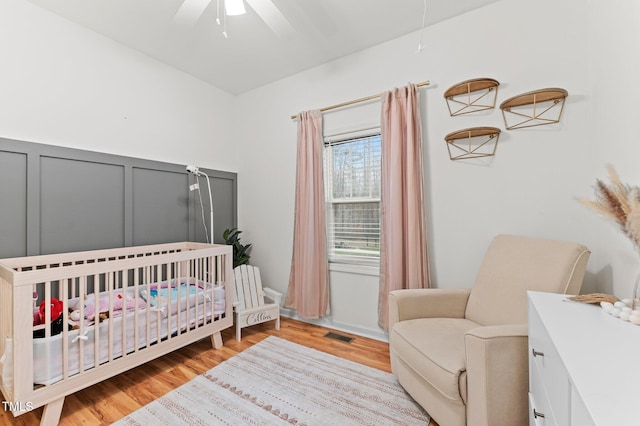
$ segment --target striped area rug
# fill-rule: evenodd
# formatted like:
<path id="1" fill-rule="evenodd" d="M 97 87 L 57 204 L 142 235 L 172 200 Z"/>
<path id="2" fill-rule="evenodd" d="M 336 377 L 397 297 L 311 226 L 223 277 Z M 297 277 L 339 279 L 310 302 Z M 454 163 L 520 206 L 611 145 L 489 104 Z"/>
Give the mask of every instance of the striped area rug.
<path id="1" fill-rule="evenodd" d="M 117 426 L 132 425 L 306 425 L 428 425 L 429 417 L 405 392 L 391 374 L 271 336 L 117 422 Z"/>

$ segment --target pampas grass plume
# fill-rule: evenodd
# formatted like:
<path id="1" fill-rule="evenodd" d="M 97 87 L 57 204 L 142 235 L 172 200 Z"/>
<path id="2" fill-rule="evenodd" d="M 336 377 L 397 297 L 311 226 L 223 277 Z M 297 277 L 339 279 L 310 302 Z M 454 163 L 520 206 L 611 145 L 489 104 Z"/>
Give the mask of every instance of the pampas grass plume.
<path id="1" fill-rule="evenodd" d="M 611 165 L 607 167 L 611 184 L 609 185 L 598 179 L 594 187 L 595 200 L 580 199 L 579 202 L 595 212 L 615 221 L 619 226 L 621 230 L 632 242 L 636 248 L 640 250 L 640 188 L 624 184 L 620 180 L 618 175 Z"/>
<path id="2" fill-rule="evenodd" d="M 630 212 L 627 218 L 627 222 L 625 228 L 629 237 L 634 243 L 639 250 L 640 248 L 640 197 L 639 199 L 640 192 L 636 189 L 632 189 L 628 195 L 628 199 L 630 208 Z"/>

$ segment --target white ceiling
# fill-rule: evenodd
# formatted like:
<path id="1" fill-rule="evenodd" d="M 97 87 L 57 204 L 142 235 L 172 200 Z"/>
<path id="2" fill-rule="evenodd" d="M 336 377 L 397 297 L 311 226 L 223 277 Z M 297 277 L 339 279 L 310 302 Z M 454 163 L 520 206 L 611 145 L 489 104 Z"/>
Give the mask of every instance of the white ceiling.
<path id="1" fill-rule="evenodd" d="M 226 26 L 228 38 L 224 39 L 222 27 L 216 23 L 218 0 L 30 0 L 28 1 L 194 76 L 232 94 L 239 94 L 304 70 L 420 29 L 422 25 L 424 0 L 245 0 L 247 14 L 227 17 Z M 497 1 L 493 0 L 427 0 L 426 26 Z M 182 3 L 187 3 L 178 15 Z"/>

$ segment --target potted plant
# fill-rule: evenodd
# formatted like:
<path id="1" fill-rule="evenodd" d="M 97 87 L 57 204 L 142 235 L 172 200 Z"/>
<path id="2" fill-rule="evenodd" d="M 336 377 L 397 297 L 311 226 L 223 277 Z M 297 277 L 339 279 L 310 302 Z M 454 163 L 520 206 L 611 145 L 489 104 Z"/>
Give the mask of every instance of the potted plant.
<path id="1" fill-rule="evenodd" d="M 233 245 L 233 268 L 243 264 L 247 264 L 250 258 L 249 252 L 253 244 L 244 245 L 240 243 L 240 239 L 239 235 L 243 232 L 236 228 L 226 229 L 223 233 L 223 237 L 227 245 Z"/>

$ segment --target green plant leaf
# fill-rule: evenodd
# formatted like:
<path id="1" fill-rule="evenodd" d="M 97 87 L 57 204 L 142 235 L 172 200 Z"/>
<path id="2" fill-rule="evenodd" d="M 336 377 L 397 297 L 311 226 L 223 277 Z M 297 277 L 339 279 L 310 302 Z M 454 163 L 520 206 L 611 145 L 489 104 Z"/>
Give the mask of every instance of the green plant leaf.
<path id="1" fill-rule="evenodd" d="M 248 253 L 253 245 L 251 244 L 246 245 L 241 244 L 239 235 L 243 232 L 236 228 L 232 228 L 224 231 L 223 236 L 227 245 L 233 245 L 233 260 L 234 268 L 238 266 L 249 262 L 250 256 Z"/>

